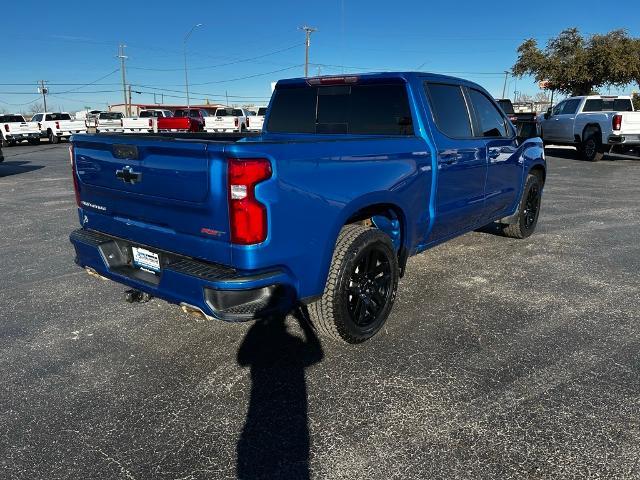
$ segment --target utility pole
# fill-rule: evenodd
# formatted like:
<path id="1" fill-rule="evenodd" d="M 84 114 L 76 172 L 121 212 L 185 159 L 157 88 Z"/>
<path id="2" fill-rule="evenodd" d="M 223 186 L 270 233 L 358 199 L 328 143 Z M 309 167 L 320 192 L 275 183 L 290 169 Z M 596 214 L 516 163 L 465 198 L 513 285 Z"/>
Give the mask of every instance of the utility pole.
<path id="1" fill-rule="evenodd" d="M 38 92 L 42 94 L 43 100 L 43 104 L 44 112 L 48 111 L 47 110 L 46 96 L 48 93 L 48 89 L 45 85 L 46 80 L 40 80 L 40 85 L 38 89 L 40 91 Z"/>
<path id="2" fill-rule="evenodd" d="M 119 51 L 117 57 L 121 60 L 121 64 L 122 84 L 125 109 L 127 116 L 130 116 L 130 112 L 127 100 L 126 74 L 125 62 L 128 57 L 124 54 L 124 50 L 127 46 L 123 44 L 119 44 Z"/>
<path id="3" fill-rule="evenodd" d="M 304 77 L 308 77 L 309 56 L 310 40 L 311 34 L 317 31 L 317 28 L 311 27 L 304 25 L 306 26 L 299 27 L 299 29 L 305 31 L 306 38 L 305 39 L 305 62 Z"/>
<path id="4" fill-rule="evenodd" d="M 505 75 L 504 84 L 503 86 L 502 97 L 500 98 L 504 99 L 505 97 L 507 85 L 508 75 L 509 75 L 509 71 L 504 71 Z"/>
<path id="5" fill-rule="evenodd" d="M 187 110 L 190 106 L 189 83 L 188 78 L 187 55 L 187 42 L 194 30 L 199 27 L 203 27 L 203 24 L 199 23 L 192 27 L 190 31 L 185 35 L 183 42 L 184 65 L 185 75 L 186 98 L 187 100 Z"/>

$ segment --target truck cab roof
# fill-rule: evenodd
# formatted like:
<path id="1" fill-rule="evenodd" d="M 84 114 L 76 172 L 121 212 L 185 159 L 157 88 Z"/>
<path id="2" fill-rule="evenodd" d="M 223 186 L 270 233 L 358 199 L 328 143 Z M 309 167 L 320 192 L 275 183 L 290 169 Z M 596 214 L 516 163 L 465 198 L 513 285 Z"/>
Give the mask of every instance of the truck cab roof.
<path id="1" fill-rule="evenodd" d="M 390 72 L 357 73 L 345 75 L 337 75 L 309 77 L 308 78 L 302 77 L 281 80 L 277 82 L 276 87 L 303 85 L 333 85 L 331 84 L 367 83 L 392 82 L 397 81 L 406 82 L 416 78 L 427 79 L 433 81 L 441 81 L 444 83 L 450 83 L 480 87 L 476 83 L 456 77 L 440 74 L 426 72 L 408 71 Z"/>

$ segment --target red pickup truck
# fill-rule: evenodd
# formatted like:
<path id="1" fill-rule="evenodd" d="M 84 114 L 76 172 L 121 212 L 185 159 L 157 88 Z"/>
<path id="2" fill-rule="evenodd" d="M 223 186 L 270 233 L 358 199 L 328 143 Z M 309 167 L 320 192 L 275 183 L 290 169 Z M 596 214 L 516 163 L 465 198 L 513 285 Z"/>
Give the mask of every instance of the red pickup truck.
<path id="1" fill-rule="evenodd" d="M 200 132 L 204 130 L 205 117 L 209 115 L 205 110 L 197 109 L 180 109 L 175 111 L 173 117 L 158 118 L 157 126 L 158 132 Z"/>

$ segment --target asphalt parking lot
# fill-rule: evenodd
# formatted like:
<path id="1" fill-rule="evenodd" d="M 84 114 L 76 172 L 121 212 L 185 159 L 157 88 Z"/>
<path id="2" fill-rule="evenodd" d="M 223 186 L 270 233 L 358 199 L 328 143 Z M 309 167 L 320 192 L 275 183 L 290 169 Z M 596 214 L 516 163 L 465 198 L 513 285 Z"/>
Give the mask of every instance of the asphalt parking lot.
<path id="1" fill-rule="evenodd" d="M 134 305 L 123 302 L 123 286 L 89 277 L 75 266 L 68 234 L 77 224 L 66 145 L 43 145 L 8 148 L 0 168 L 0 334 L 0 477 L 9 479 L 140 478 L 184 479 L 275 478 L 355 479 L 492 478 L 640 478 L 640 160 L 615 156 L 613 161 L 589 163 L 573 159 L 571 149 L 548 149 L 549 172 L 537 234 L 523 242 L 485 232 L 474 232 L 411 259 L 392 315 L 382 333 L 362 346 L 346 347 L 325 341 L 301 329 L 294 317 L 273 324 L 201 322 L 160 301 Z"/>

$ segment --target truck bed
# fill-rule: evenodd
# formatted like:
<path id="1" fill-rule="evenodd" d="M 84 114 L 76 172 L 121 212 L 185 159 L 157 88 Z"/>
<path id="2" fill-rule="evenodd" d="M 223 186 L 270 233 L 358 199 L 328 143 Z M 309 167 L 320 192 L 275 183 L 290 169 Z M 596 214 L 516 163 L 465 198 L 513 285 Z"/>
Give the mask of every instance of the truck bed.
<path id="1" fill-rule="evenodd" d="M 97 135 L 106 136 L 123 136 L 123 142 L 129 142 L 133 140 L 147 140 L 151 139 L 164 140 L 183 140 L 217 142 L 223 142 L 232 143 L 248 137 L 256 137 L 261 134 L 258 132 L 215 133 L 199 132 L 168 132 L 146 133 L 132 133 L 123 135 L 122 133 L 111 133 L 105 132 Z"/>

